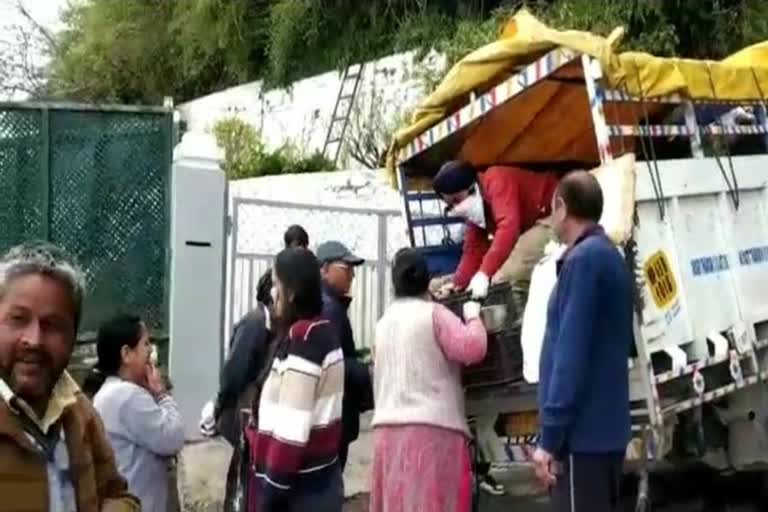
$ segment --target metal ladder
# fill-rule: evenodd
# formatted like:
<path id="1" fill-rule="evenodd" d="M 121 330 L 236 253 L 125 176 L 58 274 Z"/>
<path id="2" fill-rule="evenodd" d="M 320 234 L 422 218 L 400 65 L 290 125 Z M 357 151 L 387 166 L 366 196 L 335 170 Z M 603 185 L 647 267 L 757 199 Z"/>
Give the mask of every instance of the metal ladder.
<path id="1" fill-rule="evenodd" d="M 355 98 L 359 88 L 362 77 L 364 64 L 350 64 L 345 70 L 341 82 L 339 91 L 327 133 L 323 149 L 323 154 L 335 163 L 337 162 L 342 148 L 344 136 L 349 122 L 349 118 L 353 107 Z"/>

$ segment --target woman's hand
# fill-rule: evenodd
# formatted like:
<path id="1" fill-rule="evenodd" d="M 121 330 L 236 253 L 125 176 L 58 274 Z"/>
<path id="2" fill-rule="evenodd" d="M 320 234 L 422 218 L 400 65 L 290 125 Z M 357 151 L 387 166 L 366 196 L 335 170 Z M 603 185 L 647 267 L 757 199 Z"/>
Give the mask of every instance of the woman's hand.
<path id="1" fill-rule="evenodd" d="M 208 401 L 205 405 L 201 412 L 201 417 L 199 426 L 201 434 L 205 437 L 214 437 L 217 433 L 216 429 L 215 408 L 213 401 Z"/>
<path id="2" fill-rule="evenodd" d="M 432 279 L 429 285 L 429 291 L 437 300 L 443 299 L 455 292 L 455 287 L 452 281 L 452 275 L 448 275 L 435 278 Z"/>
<path id="3" fill-rule="evenodd" d="M 152 395 L 158 400 L 167 395 L 167 390 L 160 372 L 151 362 L 147 366 L 147 373 L 146 378 L 147 388 Z"/>
<path id="4" fill-rule="evenodd" d="M 473 319 L 477 319 L 480 317 L 481 305 L 479 302 L 473 301 L 469 301 L 463 304 L 463 317 L 465 322 Z"/>

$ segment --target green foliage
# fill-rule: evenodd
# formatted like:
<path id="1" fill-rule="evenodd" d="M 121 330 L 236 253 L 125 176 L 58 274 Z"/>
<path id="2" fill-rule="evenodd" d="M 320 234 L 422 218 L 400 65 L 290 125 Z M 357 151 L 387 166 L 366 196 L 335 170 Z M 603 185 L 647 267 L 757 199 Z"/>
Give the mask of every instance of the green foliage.
<path id="1" fill-rule="evenodd" d="M 302 64 L 301 54 L 308 45 L 316 42 L 318 37 L 318 26 L 315 20 L 319 13 L 314 4 L 311 0 L 279 0 L 271 7 L 269 15 L 268 46 L 268 62 L 271 73 L 271 77 L 279 83 L 284 82 L 283 77 L 294 76 Z"/>
<path id="2" fill-rule="evenodd" d="M 223 168 L 229 179 L 238 179 L 250 177 L 252 173 L 264 156 L 265 150 L 256 129 L 249 124 L 235 117 L 220 120 L 213 126 L 213 133 L 219 146 L 223 149 L 225 157 Z"/>
<path id="3" fill-rule="evenodd" d="M 181 101 L 250 80 L 264 79 L 268 86 L 284 86 L 304 77 L 404 50 L 434 48 L 447 54 L 449 65 L 475 49 L 495 39 L 503 22 L 521 7 L 527 7 L 546 22 L 558 28 L 580 29 L 605 34 L 620 24 L 628 28 L 623 48 L 646 51 L 660 55 L 719 59 L 747 45 L 768 38 L 768 3 L 764 0 L 502 0 L 84 0 L 72 3 L 65 13 L 64 27 L 51 54 L 51 94 L 80 100 L 158 103 L 168 94 Z"/>
<path id="4" fill-rule="evenodd" d="M 320 152 L 305 154 L 292 144 L 286 144 L 273 151 L 267 150 L 261 140 L 258 131 L 247 123 L 235 117 L 230 117 L 219 121 L 214 125 L 213 132 L 218 144 L 224 149 L 225 157 L 223 168 L 229 179 L 239 179 L 271 175 L 325 172 L 337 170 L 335 164 L 329 160 Z"/>
<path id="5" fill-rule="evenodd" d="M 242 83 L 256 77 L 255 70 L 265 58 L 262 50 L 266 26 L 259 20 L 268 14 L 267 1 L 260 2 L 239 0 L 206 0 L 184 1 L 177 0 L 172 22 L 168 28 L 176 44 L 181 72 L 195 82 L 190 88 L 208 92 L 236 83 Z"/>
<path id="6" fill-rule="evenodd" d="M 162 28 L 171 22 L 173 13 L 172 3 L 159 0 L 138 0 L 127 2 L 119 0 L 100 0 L 87 3 L 72 3 L 63 18 L 66 28 L 58 35 L 57 46 L 53 49 L 49 88 L 52 95 L 78 99 L 123 102 L 132 102 L 137 98 L 150 98 L 156 103 L 162 102 L 162 96 L 173 93 L 171 84 L 179 80 L 172 66 L 172 42 Z"/>

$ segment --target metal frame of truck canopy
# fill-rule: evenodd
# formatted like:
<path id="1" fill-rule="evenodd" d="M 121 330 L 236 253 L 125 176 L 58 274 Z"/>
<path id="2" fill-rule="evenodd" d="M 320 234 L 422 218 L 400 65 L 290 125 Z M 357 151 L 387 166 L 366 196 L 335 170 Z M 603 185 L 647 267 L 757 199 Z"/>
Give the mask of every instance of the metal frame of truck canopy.
<path id="1" fill-rule="evenodd" d="M 767 230 L 764 219 L 768 193 L 765 169 L 768 149 L 768 126 L 765 97 L 747 98 L 742 101 L 693 100 L 677 95 L 647 98 L 604 87 L 599 61 L 570 50 L 558 47 L 478 95 L 473 95 L 467 104 L 421 134 L 399 151 L 397 176 L 412 246 L 424 249 L 434 273 L 448 273 L 460 257 L 460 244 L 451 243 L 462 220 L 445 216 L 437 198 L 426 183 L 446 159 L 464 158 L 479 166 L 510 162 L 534 167 L 593 168 L 625 152 L 637 152 L 647 173 L 637 171 L 636 203 L 646 216 L 653 207 L 661 222 L 680 213 L 680 199 L 711 195 L 714 203 L 702 206 L 735 216 L 748 209 L 758 212 L 751 220 Z M 696 349 L 682 346 L 687 343 L 655 343 L 653 319 L 643 318 L 643 306 L 639 303 L 636 330 L 637 358 L 629 362 L 632 391 L 633 432 L 644 440 L 639 451 L 658 461 L 665 454 L 665 428 L 675 423 L 667 420 L 768 380 L 768 305 L 741 304 L 737 296 L 733 299 L 740 315 L 750 308 L 751 324 L 738 324 L 701 336 Z M 468 411 L 493 407 L 504 413 L 535 407 L 534 386 L 496 388 L 469 400 Z M 691 261 L 693 274 L 719 271 L 733 257 L 745 267 L 745 261 L 768 261 L 768 244 Z M 479 151 L 471 146 L 472 137 L 485 137 L 493 120 L 505 116 L 526 118 L 516 126 L 505 126 L 505 137 L 493 136 L 492 150 Z M 725 126 L 720 115 L 742 104 L 754 109 L 754 124 Z M 735 156 L 730 144 L 735 136 L 757 141 L 759 156 Z M 541 142 L 548 127 L 568 123 L 567 140 Z M 664 395 L 668 387 L 687 388 L 683 398 Z M 661 256 L 655 259 L 670 273 L 679 275 L 682 269 L 674 268 Z M 716 381 L 715 387 L 708 389 L 703 375 Z M 625 250 L 630 261 L 633 240 Z M 682 309 L 690 307 L 682 296 Z M 717 97 L 714 82 L 711 96 Z M 528 94 L 538 88 L 539 96 Z"/>

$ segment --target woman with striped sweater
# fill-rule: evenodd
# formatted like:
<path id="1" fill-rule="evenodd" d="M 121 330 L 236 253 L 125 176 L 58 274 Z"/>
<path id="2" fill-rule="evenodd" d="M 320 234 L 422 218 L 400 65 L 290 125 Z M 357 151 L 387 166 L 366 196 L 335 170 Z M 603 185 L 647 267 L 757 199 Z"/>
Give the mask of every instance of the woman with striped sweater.
<path id="1" fill-rule="evenodd" d="M 288 327 L 277 347 L 273 360 L 254 411 L 253 424 L 246 429 L 253 461 L 254 475 L 249 491 L 249 511 L 254 512 L 291 512 L 296 511 L 341 512 L 343 504 L 343 482 L 338 458 L 344 378 L 344 361 L 339 341 L 331 324 L 321 317 L 322 306 L 321 281 L 318 262 L 312 253 L 304 249 L 286 249 L 277 256 L 274 269 L 275 299 L 275 313 L 281 325 Z"/>

